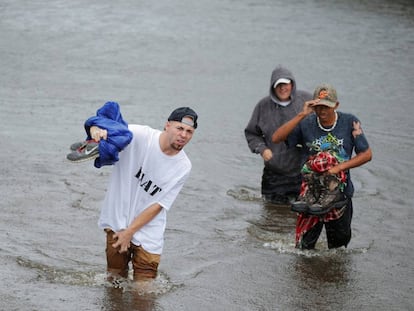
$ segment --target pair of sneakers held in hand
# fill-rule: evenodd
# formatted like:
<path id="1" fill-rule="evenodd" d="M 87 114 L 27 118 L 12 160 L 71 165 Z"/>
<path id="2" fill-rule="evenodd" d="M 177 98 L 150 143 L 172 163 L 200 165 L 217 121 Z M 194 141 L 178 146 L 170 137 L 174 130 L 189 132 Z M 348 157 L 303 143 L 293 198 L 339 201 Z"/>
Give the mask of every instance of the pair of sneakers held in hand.
<path id="1" fill-rule="evenodd" d="M 67 154 L 67 159 L 72 162 L 81 162 L 96 159 L 99 155 L 99 144 L 98 140 L 101 138 L 106 139 L 108 134 L 107 130 L 94 126 L 89 129 L 90 135 L 92 139 L 74 143 L 70 147 L 71 153 Z"/>
<path id="2" fill-rule="evenodd" d="M 87 161 L 88 160 L 92 160 L 98 157 L 99 157 L 99 143 L 96 141 L 92 139 L 93 140 L 88 140 L 81 142 L 77 142 L 73 144 L 70 146 L 70 150 L 72 150 L 66 157 L 69 161 L 78 163 L 79 162 Z"/>
<path id="3" fill-rule="evenodd" d="M 300 213 L 305 213 L 313 215 L 323 215 L 325 214 L 334 208 L 342 208 L 347 202 L 346 198 L 340 189 L 341 181 L 336 175 L 328 174 L 307 173 L 303 175 L 303 181 L 305 189 L 298 198 L 297 201 L 293 202 L 291 206 L 292 211 Z"/>

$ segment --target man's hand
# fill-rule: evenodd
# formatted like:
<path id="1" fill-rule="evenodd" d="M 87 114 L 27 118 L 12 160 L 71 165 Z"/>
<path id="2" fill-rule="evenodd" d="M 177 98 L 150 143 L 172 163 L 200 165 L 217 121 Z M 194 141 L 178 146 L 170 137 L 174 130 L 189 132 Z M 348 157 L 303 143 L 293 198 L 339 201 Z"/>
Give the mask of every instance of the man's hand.
<path id="1" fill-rule="evenodd" d="M 303 109 L 302 111 L 304 115 L 308 115 L 313 112 L 314 112 L 314 110 L 313 106 L 321 100 L 319 99 L 313 99 L 315 100 L 306 101 L 304 104 Z"/>
<path id="2" fill-rule="evenodd" d="M 107 130 L 103 129 L 102 129 L 96 126 L 92 126 L 89 131 L 90 131 L 90 135 L 92 139 L 98 142 L 102 139 L 106 140 L 107 138 Z"/>
<path id="3" fill-rule="evenodd" d="M 327 174 L 334 175 L 338 174 L 342 171 L 340 167 L 338 166 L 340 165 L 335 165 L 326 172 Z"/>
<path id="4" fill-rule="evenodd" d="M 117 252 L 122 253 L 127 252 L 130 246 L 132 237 L 133 235 L 134 234 L 130 233 L 128 229 L 126 229 L 115 233 L 113 236 L 113 237 L 118 240 L 113 244 L 111 245 L 115 248 L 118 248 L 119 246 L 119 251 Z"/>
<path id="5" fill-rule="evenodd" d="M 273 154 L 271 150 L 269 149 L 265 149 L 264 151 L 263 149 L 262 156 L 262 157 L 266 162 L 270 160 L 273 156 Z"/>

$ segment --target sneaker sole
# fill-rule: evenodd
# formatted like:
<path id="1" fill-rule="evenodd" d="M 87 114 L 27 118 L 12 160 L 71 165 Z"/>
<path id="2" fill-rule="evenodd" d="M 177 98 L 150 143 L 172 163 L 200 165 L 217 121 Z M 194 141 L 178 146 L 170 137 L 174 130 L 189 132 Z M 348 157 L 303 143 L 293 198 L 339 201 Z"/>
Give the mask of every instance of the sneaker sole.
<path id="1" fill-rule="evenodd" d="M 85 156 L 86 155 L 80 155 L 78 151 L 74 151 L 68 154 L 67 154 L 66 158 L 68 161 L 76 163 L 83 162 L 96 159 L 98 156 L 99 158 L 99 152 L 90 154 Z"/>
<path id="2" fill-rule="evenodd" d="M 71 153 L 67 154 L 66 159 L 71 162 L 76 163 L 83 162 L 96 159 L 99 155 L 98 143 L 97 142 L 92 140 L 87 140 L 89 141 L 76 142 L 71 145 L 70 148 L 72 151 Z M 94 142 L 96 145 L 89 152 L 85 150 L 90 142 Z M 82 152 L 79 151 L 82 150 Z"/>
<path id="3" fill-rule="evenodd" d="M 329 212 L 333 209 L 336 208 L 341 208 L 348 204 L 348 199 L 346 199 L 344 200 L 335 202 L 327 208 L 322 210 L 318 210 L 312 211 L 312 210 L 310 207 L 307 212 L 307 213 L 311 215 L 320 216 L 324 215 Z"/>
<path id="4" fill-rule="evenodd" d="M 308 212 L 309 208 L 309 206 L 305 203 L 301 204 L 291 204 L 291 211 L 299 213 L 303 213 Z"/>
<path id="5" fill-rule="evenodd" d="M 66 159 L 70 162 L 75 163 L 79 163 L 88 161 L 93 160 L 99 157 L 99 154 L 89 157 L 85 158 L 73 159 L 71 159 L 67 156 L 69 156 L 69 153 L 66 157 Z"/>

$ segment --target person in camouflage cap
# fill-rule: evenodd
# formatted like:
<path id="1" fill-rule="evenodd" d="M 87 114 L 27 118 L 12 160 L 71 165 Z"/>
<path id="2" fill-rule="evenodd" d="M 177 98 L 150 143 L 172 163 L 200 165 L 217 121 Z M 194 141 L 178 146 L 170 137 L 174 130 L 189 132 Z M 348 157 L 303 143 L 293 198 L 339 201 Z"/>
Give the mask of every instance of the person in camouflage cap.
<path id="1" fill-rule="evenodd" d="M 348 245 L 351 239 L 351 223 L 353 211 L 352 199 L 354 188 L 349 172 L 350 169 L 363 165 L 372 159 L 372 152 L 361 126 L 359 119 L 351 114 L 338 111 L 339 103 L 336 90 L 333 86 L 325 83 L 315 87 L 313 99 L 305 102 L 302 110 L 291 119 L 278 128 L 272 136 L 272 142 L 277 143 L 285 142 L 290 147 L 302 146 L 302 154 L 308 158 L 312 157 L 322 151 L 333 150 L 340 160 L 332 164 L 330 168 L 324 172 L 324 176 L 345 174 L 346 184 L 342 193 L 347 199 L 346 204 L 333 208 L 324 215 L 311 215 L 305 212 L 298 213 L 295 238 L 297 247 L 303 249 L 313 249 L 325 225 L 328 248 L 335 248 Z"/>

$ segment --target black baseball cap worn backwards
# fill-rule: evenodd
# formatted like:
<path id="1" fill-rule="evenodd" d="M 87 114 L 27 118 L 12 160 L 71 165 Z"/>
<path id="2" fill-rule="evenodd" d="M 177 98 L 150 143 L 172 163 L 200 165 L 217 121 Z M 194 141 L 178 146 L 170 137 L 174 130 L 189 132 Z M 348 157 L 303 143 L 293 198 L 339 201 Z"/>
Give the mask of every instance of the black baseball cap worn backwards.
<path id="1" fill-rule="evenodd" d="M 190 108 L 188 107 L 182 107 L 175 109 L 170 115 L 167 121 L 176 121 L 181 122 L 187 125 L 192 126 L 195 130 L 197 127 L 197 122 L 198 116 L 196 112 Z M 188 118 L 192 119 L 192 122 L 188 120 L 183 120 L 184 118 Z"/>

